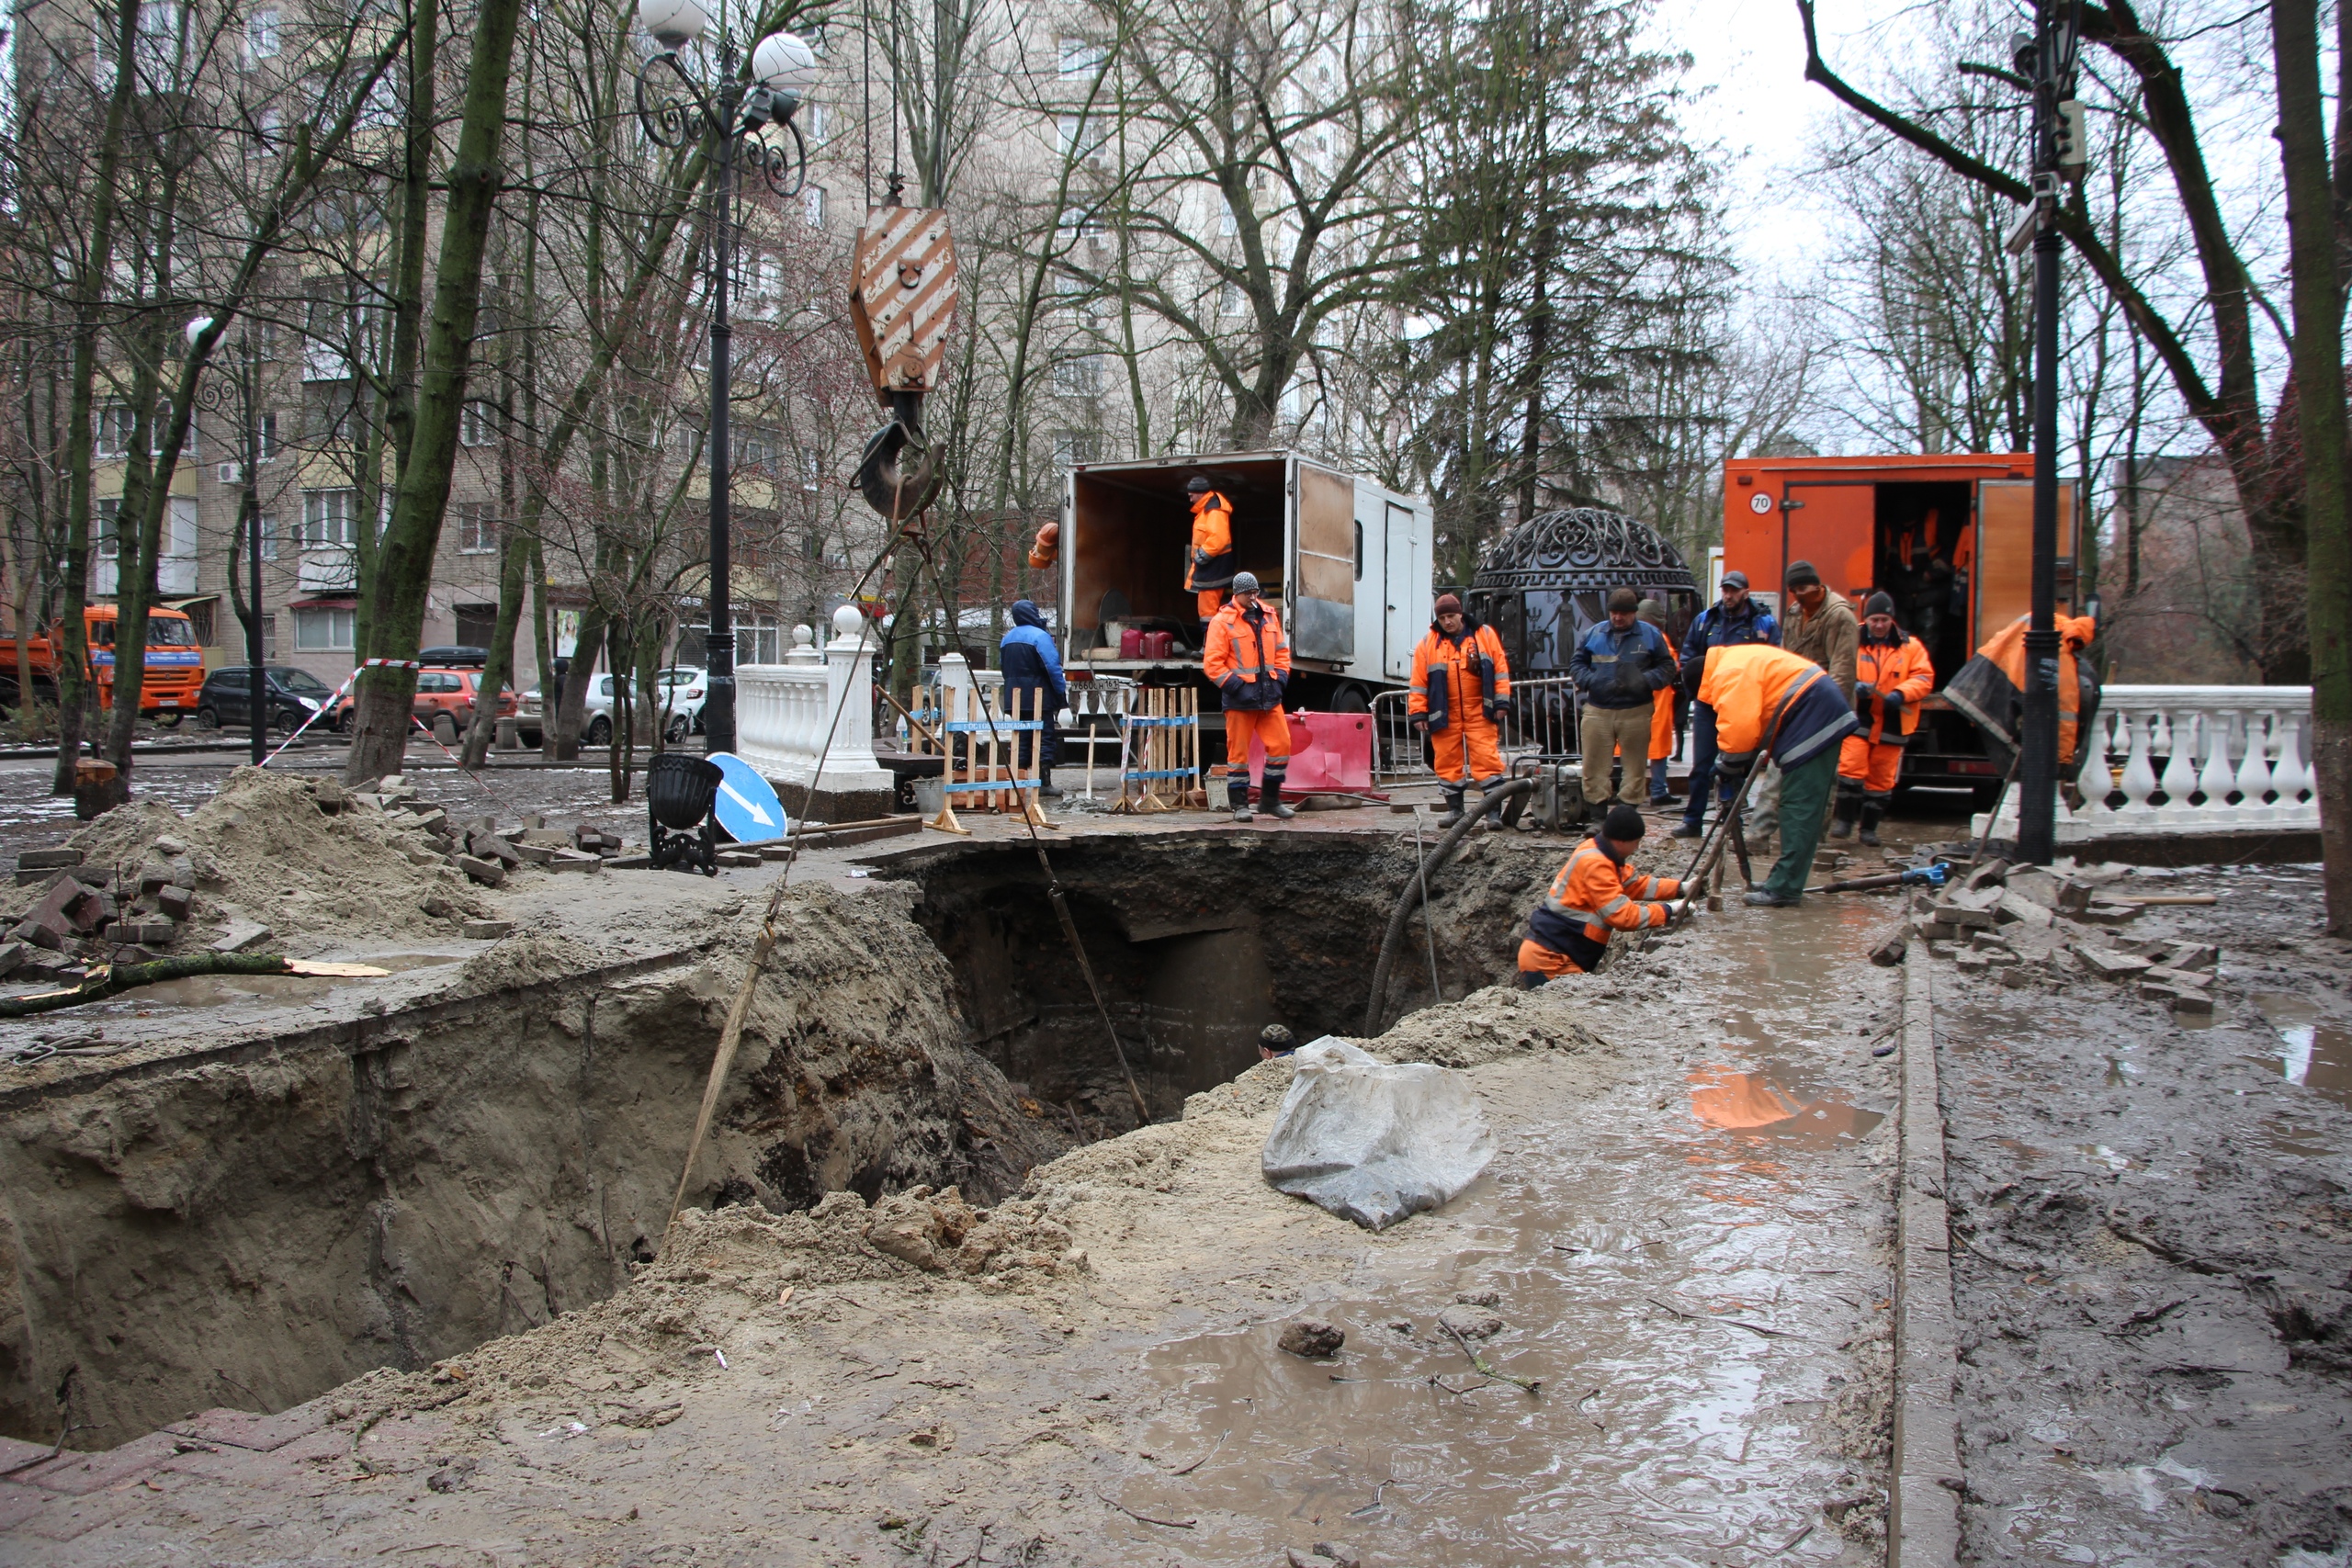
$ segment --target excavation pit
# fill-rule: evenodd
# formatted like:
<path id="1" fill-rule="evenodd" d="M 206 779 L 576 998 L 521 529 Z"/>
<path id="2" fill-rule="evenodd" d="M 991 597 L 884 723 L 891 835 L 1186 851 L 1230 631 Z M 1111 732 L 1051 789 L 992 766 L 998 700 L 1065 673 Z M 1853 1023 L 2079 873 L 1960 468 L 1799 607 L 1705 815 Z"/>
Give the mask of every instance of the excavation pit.
<path id="1" fill-rule="evenodd" d="M 611 1296 L 653 1255 L 760 904 L 716 905 L 702 939 L 622 959 L 564 937 L 517 936 L 455 964 L 422 954 L 371 1003 L 356 994 L 125 998 L 106 1014 L 25 1021 L 85 1051 L 16 1069 L 0 1101 L 0 1433 L 54 1442 L 63 1390 L 77 1447 L 105 1448 L 208 1406 L 278 1411 L 378 1367 L 417 1369 Z M 977 1205 L 1001 1202 L 1037 1163 L 1141 1121 L 1027 846 L 971 842 L 879 855 L 855 892 L 796 887 L 686 1203 L 807 1212 L 838 1190 L 873 1201 L 916 1186 L 957 1187 Z M 1359 1030 L 1379 931 L 1413 863 L 1410 838 L 1392 832 L 1181 830 L 1055 843 L 1053 861 L 1154 1121 L 1255 1062 L 1258 1031 L 1279 1021 L 1300 1039 Z M 1440 880 L 1437 965 L 1448 998 L 1507 977 L 1513 928 L 1559 847 L 1518 840 L 1477 845 Z M 1396 964 L 1387 1017 L 1427 1004 L 1429 959 L 1417 940 Z"/>

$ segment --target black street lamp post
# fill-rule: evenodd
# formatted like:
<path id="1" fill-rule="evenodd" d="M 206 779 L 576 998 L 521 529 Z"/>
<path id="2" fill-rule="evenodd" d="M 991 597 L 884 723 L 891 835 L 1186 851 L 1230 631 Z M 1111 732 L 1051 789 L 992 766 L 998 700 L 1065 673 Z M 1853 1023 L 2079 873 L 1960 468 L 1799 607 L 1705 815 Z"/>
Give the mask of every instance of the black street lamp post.
<path id="1" fill-rule="evenodd" d="M 700 0 L 639 0 L 639 19 L 660 50 L 639 67 L 635 110 L 648 138 L 667 149 L 706 141 L 714 142 L 715 176 L 711 186 L 712 314 L 710 328 L 710 397 L 707 452 L 710 485 L 706 698 L 703 713 L 707 752 L 731 752 L 736 746 L 735 644 L 729 600 L 729 524 L 731 468 L 729 426 L 731 340 L 729 298 L 734 258 L 734 185 L 738 158 L 747 159 L 779 197 L 797 195 L 806 176 L 806 148 L 793 117 L 816 75 L 815 53 L 795 34 L 783 30 L 757 40 L 749 51 L 750 75 L 741 73 L 737 39 L 722 17 L 715 29 Z M 699 41 L 717 67 L 709 85 L 697 78 L 683 57 Z M 789 133 L 790 147 L 759 135 L 770 124 Z"/>

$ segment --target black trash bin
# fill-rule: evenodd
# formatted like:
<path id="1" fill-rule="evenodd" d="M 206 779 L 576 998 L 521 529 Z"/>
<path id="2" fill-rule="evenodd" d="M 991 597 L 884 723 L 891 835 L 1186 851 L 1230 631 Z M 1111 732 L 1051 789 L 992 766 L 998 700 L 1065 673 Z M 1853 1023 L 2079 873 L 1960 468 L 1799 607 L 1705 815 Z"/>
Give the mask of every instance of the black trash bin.
<path id="1" fill-rule="evenodd" d="M 646 784 L 650 826 L 649 863 L 655 868 L 673 867 L 716 875 L 717 829 L 711 812 L 723 775 L 717 763 L 682 752 L 667 751 L 655 758 L 648 771 Z"/>

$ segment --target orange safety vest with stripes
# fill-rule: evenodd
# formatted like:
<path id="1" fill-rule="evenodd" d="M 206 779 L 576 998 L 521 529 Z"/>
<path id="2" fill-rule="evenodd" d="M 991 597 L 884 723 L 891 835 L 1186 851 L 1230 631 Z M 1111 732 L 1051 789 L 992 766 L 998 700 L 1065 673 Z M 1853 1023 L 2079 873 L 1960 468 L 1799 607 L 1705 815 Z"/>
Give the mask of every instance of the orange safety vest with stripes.
<path id="1" fill-rule="evenodd" d="M 1920 724 L 1919 704 L 1933 691 L 1934 672 L 1928 652 L 1920 638 L 1898 631 L 1896 644 L 1872 643 L 1866 629 L 1858 648 L 1857 687 L 1860 711 L 1870 714 L 1867 739 L 1872 744 L 1903 744 Z M 1861 696 L 1868 692 L 1900 691 L 1898 733 L 1893 737 L 1885 735 L 1887 715 L 1883 702 L 1875 696 Z"/>
<path id="2" fill-rule="evenodd" d="M 1638 873 L 1613 858 L 1591 838 L 1581 842 L 1553 880 L 1544 900 L 1530 917 L 1529 935 L 1541 945 L 1566 954 L 1589 974 L 1595 968 L 1614 931 L 1635 931 L 1665 927 L 1670 917 L 1666 902 L 1682 896 L 1680 880 Z"/>
<path id="3" fill-rule="evenodd" d="M 1230 709 L 1271 709 L 1281 705 L 1283 688 L 1293 668 L 1290 648 L 1273 606 L 1261 598 L 1248 611 L 1238 599 L 1222 605 L 1208 626 L 1204 654 L 1204 674 L 1220 689 L 1224 706 Z"/>

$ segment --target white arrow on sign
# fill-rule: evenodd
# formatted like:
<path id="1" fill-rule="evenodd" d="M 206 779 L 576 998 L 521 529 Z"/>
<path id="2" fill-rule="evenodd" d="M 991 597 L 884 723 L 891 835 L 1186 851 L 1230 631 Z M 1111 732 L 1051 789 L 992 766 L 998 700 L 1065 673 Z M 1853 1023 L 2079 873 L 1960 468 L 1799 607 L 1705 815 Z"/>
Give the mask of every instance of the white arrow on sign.
<path id="1" fill-rule="evenodd" d="M 763 827 L 775 827 L 775 821 L 762 806 L 748 798 L 729 782 L 721 781 L 720 789 Z"/>

